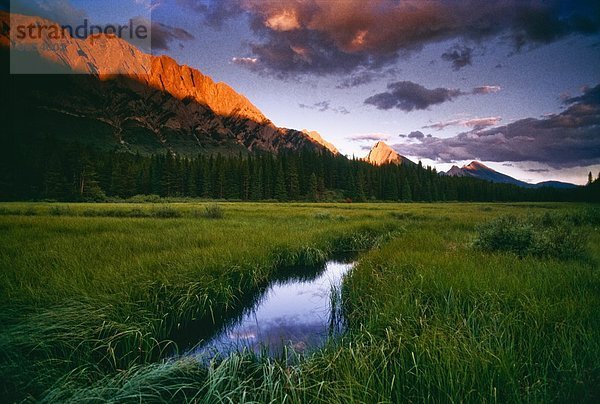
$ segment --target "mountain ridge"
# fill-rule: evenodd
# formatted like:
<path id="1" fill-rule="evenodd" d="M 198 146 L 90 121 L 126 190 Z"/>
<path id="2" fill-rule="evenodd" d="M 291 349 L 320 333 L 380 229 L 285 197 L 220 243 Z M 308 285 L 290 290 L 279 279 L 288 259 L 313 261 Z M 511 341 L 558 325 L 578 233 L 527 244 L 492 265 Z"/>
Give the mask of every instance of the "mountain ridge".
<path id="1" fill-rule="evenodd" d="M 69 37 L 60 40 L 64 46 L 43 46 L 44 41 L 54 41 L 49 38 L 35 40 L 27 37 L 18 45 L 26 48 L 27 52 L 13 52 L 10 57 L 21 57 L 50 63 L 61 72 L 75 72 L 83 74 L 63 79 L 62 88 L 44 91 L 18 78 L 13 79 L 28 88 L 29 94 L 16 94 L 17 97 L 29 97 L 26 104 L 32 106 L 31 113 L 43 111 L 60 124 L 57 128 L 43 128 L 60 136 L 65 127 L 82 125 L 91 133 L 111 133 L 110 145 L 125 150 L 146 153 L 155 153 L 165 149 L 172 153 L 189 155 L 219 151 L 261 151 L 277 153 L 283 150 L 297 150 L 307 148 L 338 153 L 334 146 L 319 136 L 311 136 L 298 130 L 276 127 L 255 105 L 224 82 L 216 82 L 196 69 L 178 63 L 170 57 L 149 55 L 123 40 L 109 35 L 101 35 L 83 40 Z M 26 26 L 30 24 L 56 24 L 40 17 L 12 14 L 0 11 L 0 21 L 4 27 L 0 34 L 0 47 L 7 49 L 12 45 L 10 33 L 6 28 L 11 21 Z M 21 93 L 16 84 L 15 93 Z"/>
<path id="2" fill-rule="evenodd" d="M 472 162 L 461 167 L 454 165 L 445 173 L 439 173 L 442 175 L 461 177 L 471 177 L 498 183 L 504 183 L 511 184 L 526 188 L 539 188 L 543 187 L 564 188 L 573 188 L 577 185 L 558 181 L 546 181 L 535 184 L 528 183 L 499 172 L 478 161 L 472 161 Z"/>
<path id="3" fill-rule="evenodd" d="M 387 164 L 410 165 L 415 165 L 415 163 L 405 157 L 401 155 L 383 141 L 378 141 L 371 149 L 365 159 L 369 163 L 377 166 Z"/>

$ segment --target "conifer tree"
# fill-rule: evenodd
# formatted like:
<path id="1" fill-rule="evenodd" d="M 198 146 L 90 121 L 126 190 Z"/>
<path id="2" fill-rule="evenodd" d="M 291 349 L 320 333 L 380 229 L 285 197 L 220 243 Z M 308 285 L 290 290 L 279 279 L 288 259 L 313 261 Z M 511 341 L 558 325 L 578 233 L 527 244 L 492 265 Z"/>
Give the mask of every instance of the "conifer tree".
<path id="1" fill-rule="evenodd" d="M 283 201 L 287 200 L 288 194 L 287 196 L 286 187 L 284 173 L 283 168 L 281 162 L 277 165 L 277 170 L 275 178 L 274 191 L 273 195 L 275 199 L 280 200 L 278 201 Z"/>
<path id="2" fill-rule="evenodd" d="M 318 186 L 318 182 L 316 174 L 313 172 L 310 177 L 309 180 L 309 184 L 308 189 L 309 187 L 308 198 L 312 201 L 317 201 L 319 198 Z"/>
<path id="3" fill-rule="evenodd" d="M 403 186 L 402 187 L 402 194 L 401 198 L 403 202 L 408 202 L 412 201 L 412 194 L 409 182 L 408 183 L 408 178 L 405 177 Z"/>

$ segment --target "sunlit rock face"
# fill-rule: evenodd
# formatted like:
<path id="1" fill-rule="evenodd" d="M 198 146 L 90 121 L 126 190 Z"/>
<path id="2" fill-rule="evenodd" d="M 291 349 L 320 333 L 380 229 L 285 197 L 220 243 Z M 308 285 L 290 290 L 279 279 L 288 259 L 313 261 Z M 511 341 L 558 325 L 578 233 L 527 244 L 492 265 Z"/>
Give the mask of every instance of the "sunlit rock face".
<path id="1" fill-rule="evenodd" d="M 0 47 L 6 50 L 17 45 L 24 55 L 35 63 L 49 63 L 58 72 L 79 74 L 46 79 L 32 77 L 11 78 L 19 96 L 24 98 L 31 115 L 43 110 L 45 135 L 62 136 L 65 128 L 80 128 L 85 143 L 91 134 L 102 133 L 105 148 L 118 148 L 134 152 L 153 153 L 168 151 L 175 154 L 189 155 L 218 152 L 225 154 L 260 151 L 276 153 L 285 150 L 307 149 L 337 154 L 337 149 L 316 133 L 276 127 L 263 113 L 246 98 L 224 83 L 215 83 L 210 77 L 191 67 L 179 64 L 170 57 L 149 55 L 116 36 L 102 35 L 80 39 L 68 36 L 53 40 L 47 32 L 40 38 L 25 37 L 19 44 L 15 44 L 15 35 L 10 35 L 10 24 L 51 26 L 57 24 L 41 18 L 0 12 Z"/>
<path id="2" fill-rule="evenodd" d="M 379 140 L 370 151 L 365 160 L 374 165 L 395 164 L 414 164 L 412 161 L 403 156 L 398 153 L 384 142 Z"/>

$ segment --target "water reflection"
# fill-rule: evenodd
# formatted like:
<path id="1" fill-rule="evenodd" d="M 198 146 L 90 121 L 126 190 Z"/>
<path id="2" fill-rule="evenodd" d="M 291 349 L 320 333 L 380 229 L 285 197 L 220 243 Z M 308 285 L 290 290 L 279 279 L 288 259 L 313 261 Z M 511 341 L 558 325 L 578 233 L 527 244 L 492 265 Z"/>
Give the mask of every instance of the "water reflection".
<path id="1" fill-rule="evenodd" d="M 281 354 L 283 346 L 288 346 L 299 352 L 304 352 L 322 345 L 329 335 L 332 312 L 331 301 L 332 288 L 338 290 L 344 275 L 352 268 L 353 264 L 330 260 L 321 270 L 306 276 L 306 271 L 302 271 L 303 276 L 287 276 L 274 282 L 259 299 L 241 315 L 231 321 L 206 342 L 193 350 L 194 355 L 213 355 L 217 353 L 224 355 L 234 350 L 248 349 L 273 355 Z"/>

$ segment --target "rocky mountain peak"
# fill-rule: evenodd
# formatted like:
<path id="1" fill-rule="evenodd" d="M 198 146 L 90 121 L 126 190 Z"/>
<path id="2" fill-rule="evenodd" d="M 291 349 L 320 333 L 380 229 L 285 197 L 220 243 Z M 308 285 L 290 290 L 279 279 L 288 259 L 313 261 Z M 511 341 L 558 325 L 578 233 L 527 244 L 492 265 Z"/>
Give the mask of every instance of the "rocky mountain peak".
<path id="1" fill-rule="evenodd" d="M 374 165 L 395 164 L 415 164 L 398 153 L 383 141 L 378 141 L 373 147 L 366 158 L 366 161 Z"/>
<path id="2" fill-rule="evenodd" d="M 339 152 L 337 148 L 331 143 L 322 138 L 322 136 L 316 131 L 308 131 L 307 129 L 303 129 L 302 132 L 303 133 L 319 144 L 323 146 L 328 149 L 328 150 L 334 154 L 339 154 Z"/>

